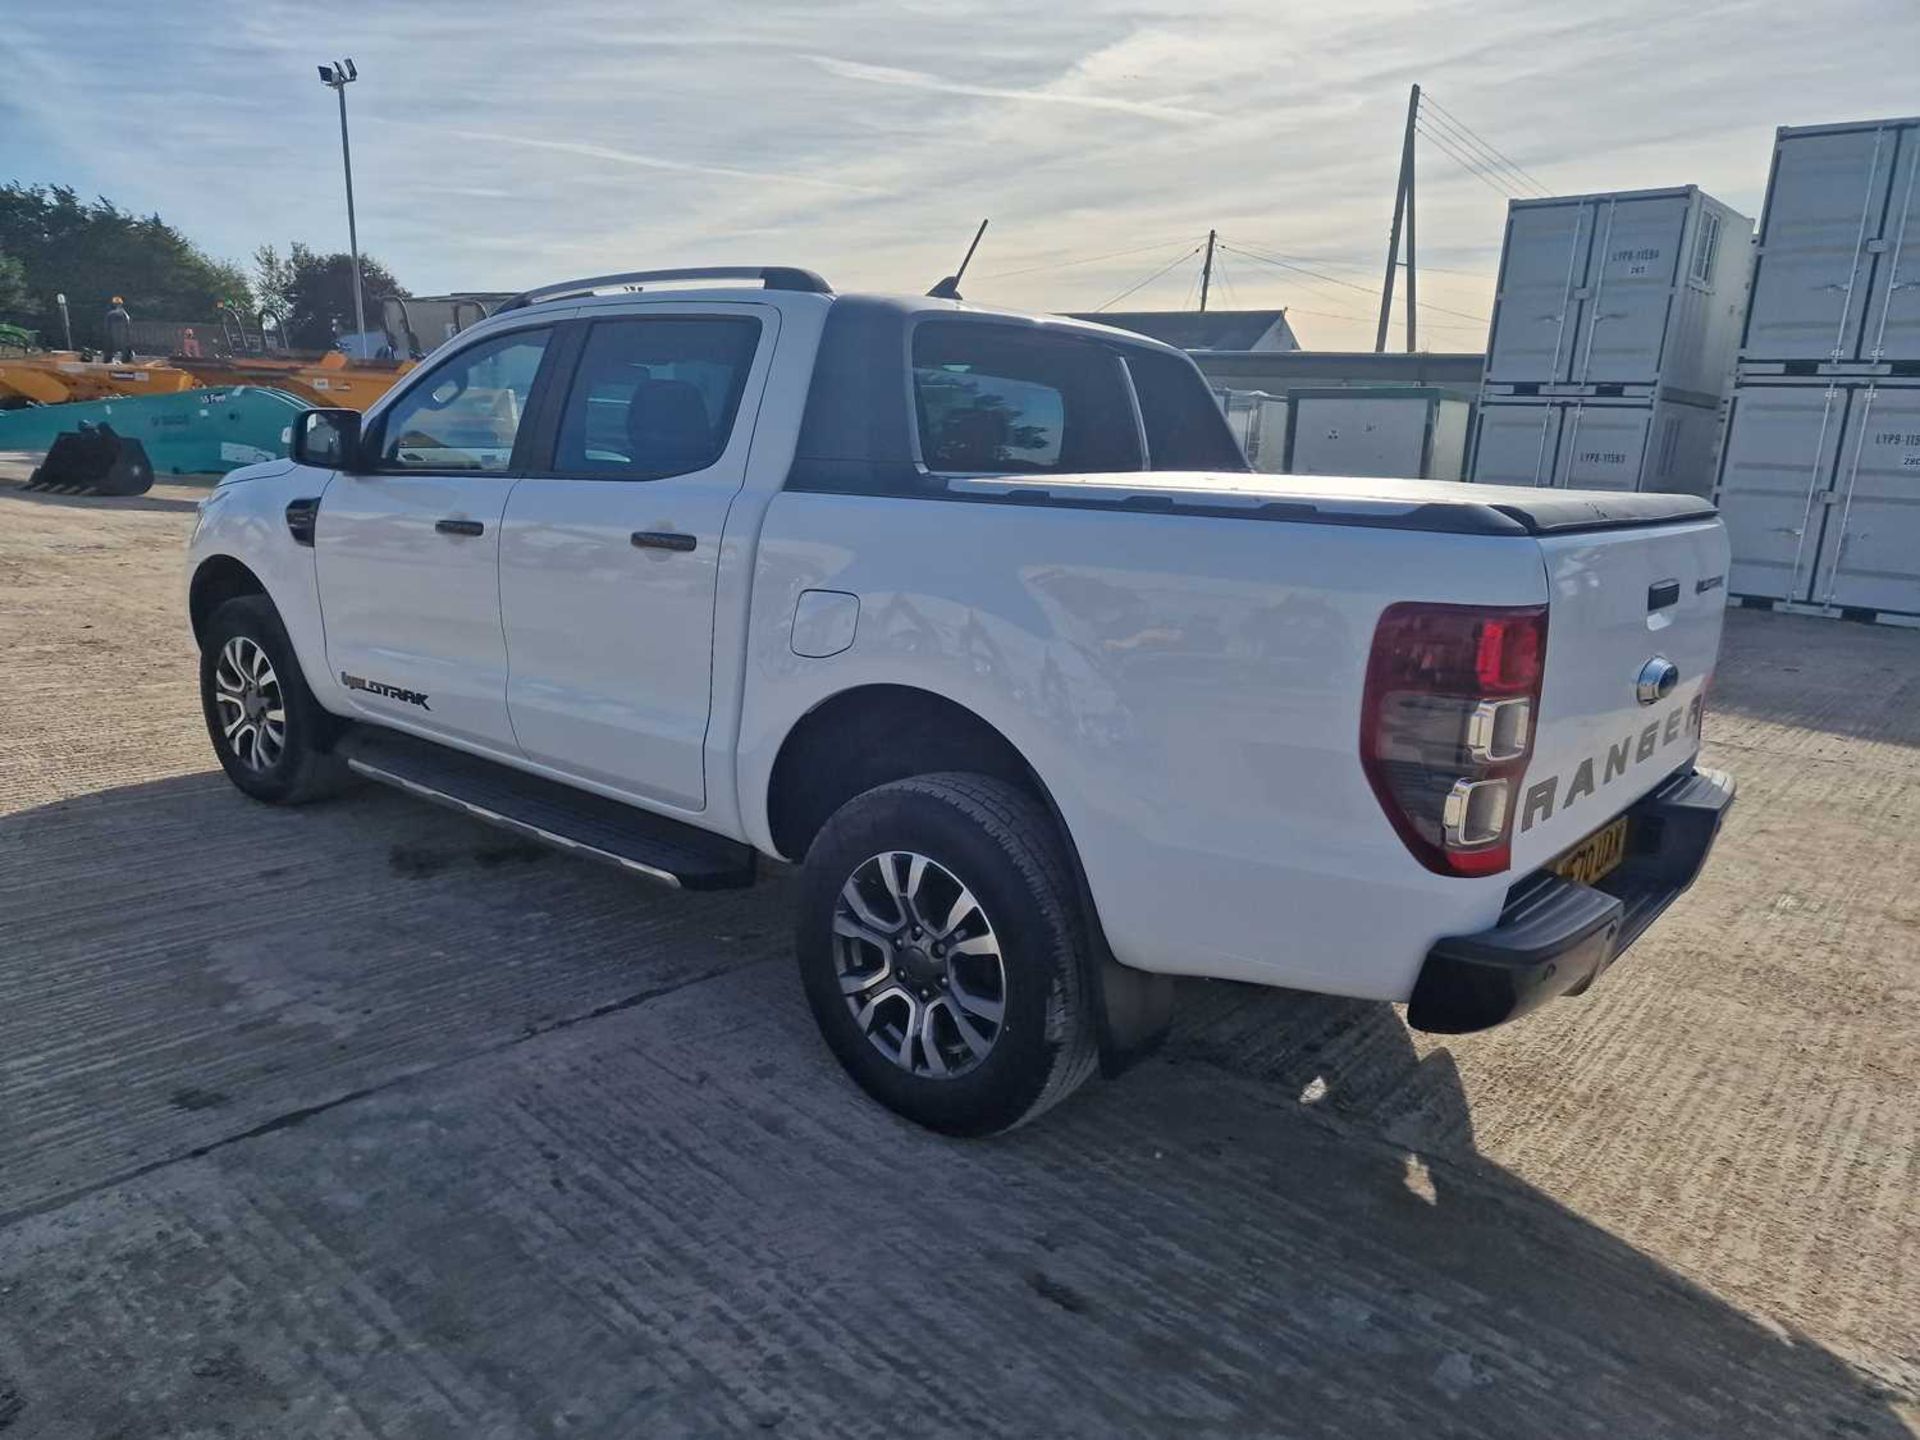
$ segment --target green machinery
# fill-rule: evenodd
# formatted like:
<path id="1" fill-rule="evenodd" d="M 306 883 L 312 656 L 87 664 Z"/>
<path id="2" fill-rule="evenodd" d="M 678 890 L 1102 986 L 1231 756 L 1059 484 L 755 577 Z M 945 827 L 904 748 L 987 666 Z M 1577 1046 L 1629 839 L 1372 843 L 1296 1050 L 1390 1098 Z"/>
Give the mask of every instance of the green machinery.
<path id="1" fill-rule="evenodd" d="M 289 451 L 292 421 L 310 402 L 285 391 L 244 385 L 43 406 L 0 412 L 0 451 L 41 455 L 51 450 L 58 435 L 106 427 L 123 441 L 136 441 L 142 446 L 155 474 L 223 473 L 248 464 L 286 456 Z"/>

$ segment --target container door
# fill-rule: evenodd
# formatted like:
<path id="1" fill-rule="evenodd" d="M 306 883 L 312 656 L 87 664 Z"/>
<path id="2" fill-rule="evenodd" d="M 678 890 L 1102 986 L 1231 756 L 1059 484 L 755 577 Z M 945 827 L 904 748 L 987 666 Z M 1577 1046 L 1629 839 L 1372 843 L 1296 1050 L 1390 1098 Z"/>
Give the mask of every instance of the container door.
<path id="1" fill-rule="evenodd" d="M 1856 358 L 1870 265 L 1867 242 L 1876 236 L 1890 186 L 1898 130 L 1878 128 L 1784 137 L 1778 144 L 1752 292 L 1743 356 L 1760 361 L 1804 359 L 1830 361 Z"/>
<path id="2" fill-rule="evenodd" d="M 1529 404 L 1483 404 L 1480 409 L 1472 477 L 1478 483 L 1534 486 L 1547 484 L 1556 461 L 1564 404 L 1542 402 Z"/>
<path id="3" fill-rule="evenodd" d="M 1599 202 L 1595 210 L 1595 241 L 1586 281 L 1588 301 L 1584 308 L 1572 374 L 1579 383 L 1654 384 L 1658 379 L 1690 206 L 1687 194 Z"/>
<path id="4" fill-rule="evenodd" d="M 1881 233 L 1881 253 L 1873 269 L 1861 355 L 1865 361 L 1920 361 L 1920 128 L 1910 128 L 1902 132 L 1886 220 Z"/>
<path id="5" fill-rule="evenodd" d="M 1869 387 L 1860 392 L 1849 415 L 1840 451 L 1839 476 L 1822 540 L 1813 598 L 1831 605 L 1920 615 L 1920 385 Z"/>
<path id="6" fill-rule="evenodd" d="M 1718 500 L 1731 539 L 1733 558 L 1728 584 L 1731 593 L 1786 600 L 1806 600 L 1851 392 L 1840 386 L 1746 387 L 1736 392 L 1725 447 Z"/>
<path id="7" fill-rule="evenodd" d="M 1427 450 L 1427 437 L 1432 405 L 1430 397 L 1370 397 L 1358 389 L 1350 396 L 1305 396 L 1292 399 L 1294 434 L 1291 473 L 1360 477 L 1422 478 Z"/>
<path id="8" fill-rule="evenodd" d="M 1502 271 L 1486 379 L 1502 383 L 1551 383 L 1569 378 L 1577 324 L 1575 295 L 1586 267 L 1594 210 L 1589 203 L 1567 203 L 1510 208 L 1502 262 Z"/>
<path id="9" fill-rule="evenodd" d="M 1639 489 L 1653 418 L 1652 405 L 1600 405 L 1576 401 L 1569 406 L 1554 483 L 1560 487 L 1596 490 L 1630 491 Z"/>

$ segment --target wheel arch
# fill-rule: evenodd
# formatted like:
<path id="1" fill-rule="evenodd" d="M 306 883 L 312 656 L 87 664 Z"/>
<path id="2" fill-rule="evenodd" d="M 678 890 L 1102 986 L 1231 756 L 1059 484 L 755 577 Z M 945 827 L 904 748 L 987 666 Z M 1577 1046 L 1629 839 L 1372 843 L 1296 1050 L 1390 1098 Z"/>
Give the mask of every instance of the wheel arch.
<path id="1" fill-rule="evenodd" d="M 994 724 L 957 701 L 916 686 L 872 683 L 841 691 L 820 701 L 791 724 L 776 755 L 766 788 L 766 822 L 778 854 L 798 862 L 833 812 L 865 790 L 914 775 L 963 770 L 997 777 L 1031 794 L 1049 814 L 1062 846 L 1089 932 L 1083 954 L 1099 1027 L 1102 1070 L 1113 1075 L 1154 1049 L 1164 1036 L 1171 1015 L 1172 983 L 1169 977 L 1123 967 L 1111 954 L 1072 831 L 1044 780 L 1018 747 Z"/>
<path id="2" fill-rule="evenodd" d="M 257 594 L 271 598 L 266 586 L 255 572 L 238 559 L 226 554 L 214 554 L 203 560 L 196 568 L 189 586 L 189 618 L 196 643 L 203 640 L 207 623 L 218 608 L 230 600 L 246 595 Z"/>

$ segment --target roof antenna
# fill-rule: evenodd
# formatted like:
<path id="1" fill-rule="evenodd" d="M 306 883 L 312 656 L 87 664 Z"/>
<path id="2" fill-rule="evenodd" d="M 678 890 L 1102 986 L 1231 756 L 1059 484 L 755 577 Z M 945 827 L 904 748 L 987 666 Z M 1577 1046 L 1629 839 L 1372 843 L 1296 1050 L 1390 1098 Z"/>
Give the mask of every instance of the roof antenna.
<path id="1" fill-rule="evenodd" d="M 958 270 L 952 275 L 941 280 L 927 293 L 929 297 L 956 300 L 963 298 L 959 290 L 959 284 L 989 223 L 988 219 L 983 219 L 978 228 Z"/>

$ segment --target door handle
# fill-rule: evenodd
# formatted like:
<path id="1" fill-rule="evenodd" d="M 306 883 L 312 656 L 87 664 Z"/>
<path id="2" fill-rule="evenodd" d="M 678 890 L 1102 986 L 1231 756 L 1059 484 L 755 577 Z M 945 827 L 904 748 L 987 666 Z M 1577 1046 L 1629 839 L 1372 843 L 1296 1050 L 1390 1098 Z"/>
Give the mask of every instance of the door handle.
<path id="1" fill-rule="evenodd" d="M 691 552 L 697 547 L 697 537 L 689 533 L 669 531 L 636 531 L 631 534 L 631 544 L 637 548 L 648 548 L 679 552 Z"/>
<path id="2" fill-rule="evenodd" d="M 484 523 L 473 520 L 451 519 L 441 519 L 435 523 L 435 530 L 439 533 L 450 535 L 474 537 L 484 534 Z"/>

